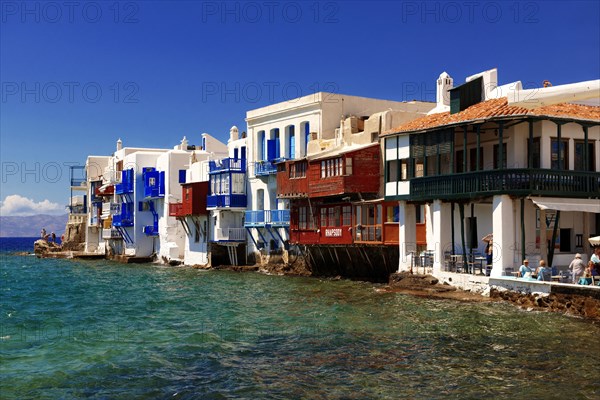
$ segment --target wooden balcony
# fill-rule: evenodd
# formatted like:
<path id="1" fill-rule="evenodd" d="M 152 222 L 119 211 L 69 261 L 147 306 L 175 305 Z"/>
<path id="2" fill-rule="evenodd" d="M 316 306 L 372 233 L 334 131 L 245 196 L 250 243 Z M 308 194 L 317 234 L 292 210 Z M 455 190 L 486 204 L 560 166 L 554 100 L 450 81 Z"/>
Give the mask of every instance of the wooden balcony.
<path id="1" fill-rule="evenodd" d="M 181 217 L 185 216 L 184 212 L 183 211 L 183 203 L 170 203 L 169 206 L 169 216 L 176 217 Z"/>
<path id="2" fill-rule="evenodd" d="M 505 194 L 517 196 L 537 195 L 544 196 L 582 198 L 600 198 L 600 173 L 562 170 L 532 169 L 502 169 L 437 176 L 414 178 L 410 180 L 410 200 L 463 199 L 477 197 L 486 197 L 494 195 Z"/>

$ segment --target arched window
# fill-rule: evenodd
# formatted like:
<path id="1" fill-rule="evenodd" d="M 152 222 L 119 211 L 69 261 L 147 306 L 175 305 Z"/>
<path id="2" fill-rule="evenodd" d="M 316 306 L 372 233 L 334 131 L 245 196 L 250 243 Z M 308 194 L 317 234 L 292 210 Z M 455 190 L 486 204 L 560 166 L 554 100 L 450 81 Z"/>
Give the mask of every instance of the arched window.
<path id="1" fill-rule="evenodd" d="M 257 137 L 257 152 L 256 159 L 257 161 L 264 160 L 265 158 L 265 152 L 266 144 L 265 131 L 263 130 L 258 132 Z"/>

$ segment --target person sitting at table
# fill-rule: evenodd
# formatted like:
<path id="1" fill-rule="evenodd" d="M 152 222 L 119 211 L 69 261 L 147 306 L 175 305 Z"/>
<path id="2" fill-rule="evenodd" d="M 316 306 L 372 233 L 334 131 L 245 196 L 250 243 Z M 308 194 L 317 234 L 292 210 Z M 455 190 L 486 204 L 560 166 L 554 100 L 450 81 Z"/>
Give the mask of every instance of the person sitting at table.
<path id="1" fill-rule="evenodd" d="M 582 259 L 580 253 L 577 253 L 572 261 L 569 266 L 569 270 L 572 270 L 572 283 L 578 283 L 580 277 L 584 274 L 586 267 L 586 265 Z"/>
<path id="2" fill-rule="evenodd" d="M 551 271 L 546 265 L 546 262 L 543 260 L 541 260 L 538 268 L 536 272 L 537 274 L 537 280 L 540 281 L 548 281 L 551 279 L 547 279 L 550 277 Z"/>
<path id="3" fill-rule="evenodd" d="M 600 247 L 595 247 L 597 248 L 594 248 L 593 252 L 590 258 L 590 262 L 592 262 L 596 272 L 600 272 Z"/>
<path id="4" fill-rule="evenodd" d="M 532 272 L 531 268 L 529 266 L 529 261 L 526 259 L 525 259 L 519 269 L 519 275 L 517 276 L 524 278 L 531 278 Z"/>
<path id="5" fill-rule="evenodd" d="M 586 277 L 598 276 L 598 269 L 595 263 L 591 260 L 588 262 L 588 266 L 586 270 Z"/>

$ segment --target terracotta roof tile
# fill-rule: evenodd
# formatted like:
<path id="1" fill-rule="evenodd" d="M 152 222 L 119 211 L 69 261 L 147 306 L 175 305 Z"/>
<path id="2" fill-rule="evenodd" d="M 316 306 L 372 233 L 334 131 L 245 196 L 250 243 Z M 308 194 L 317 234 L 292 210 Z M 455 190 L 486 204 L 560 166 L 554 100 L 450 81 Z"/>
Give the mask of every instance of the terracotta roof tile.
<path id="1" fill-rule="evenodd" d="M 474 105 L 458 113 L 452 114 L 448 112 L 433 114 L 425 116 L 401 125 L 393 129 L 384 132 L 382 136 L 396 133 L 417 131 L 440 127 L 470 121 L 497 118 L 499 117 L 521 115 L 526 116 L 546 116 L 568 118 L 582 120 L 589 120 L 600 122 L 600 107 L 565 103 L 529 109 L 515 106 L 509 106 L 507 102 L 507 98 L 501 98 L 484 101 Z"/>

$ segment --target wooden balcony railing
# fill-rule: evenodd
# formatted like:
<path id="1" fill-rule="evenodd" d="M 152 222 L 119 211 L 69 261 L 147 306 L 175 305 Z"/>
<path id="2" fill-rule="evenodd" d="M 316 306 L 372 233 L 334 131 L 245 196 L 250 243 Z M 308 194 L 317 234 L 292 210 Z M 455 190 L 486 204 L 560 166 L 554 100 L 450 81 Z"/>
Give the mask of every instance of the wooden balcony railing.
<path id="1" fill-rule="evenodd" d="M 568 197 L 600 198 L 600 173 L 595 172 L 567 171 L 539 169 L 505 169 L 501 170 L 489 170 L 448 175 L 413 178 L 410 182 L 410 200 L 446 199 L 458 199 L 501 194 L 507 194 L 520 196 L 529 195 L 540 195 Z"/>

